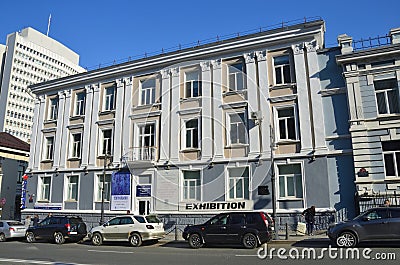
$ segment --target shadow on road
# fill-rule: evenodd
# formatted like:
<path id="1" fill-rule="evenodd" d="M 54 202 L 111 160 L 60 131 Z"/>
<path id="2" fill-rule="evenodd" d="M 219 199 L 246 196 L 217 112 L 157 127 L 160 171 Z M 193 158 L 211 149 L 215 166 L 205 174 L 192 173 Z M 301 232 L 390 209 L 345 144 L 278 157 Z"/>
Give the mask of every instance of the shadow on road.
<path id="1" fill-rule="evenodd" d="M 305 239 L 303 240 L 302 240 L 292 244 L 291 246 L 295 247 L 320 248 L 326 248 L 330 246 L 335 247 L 330 240 L 324 239 Z M 371 242 L 367 242 L 361 243 L 356 247 L 365 248 L 400 248 L 400 240 L 398 241 L 387 241 Z"/>

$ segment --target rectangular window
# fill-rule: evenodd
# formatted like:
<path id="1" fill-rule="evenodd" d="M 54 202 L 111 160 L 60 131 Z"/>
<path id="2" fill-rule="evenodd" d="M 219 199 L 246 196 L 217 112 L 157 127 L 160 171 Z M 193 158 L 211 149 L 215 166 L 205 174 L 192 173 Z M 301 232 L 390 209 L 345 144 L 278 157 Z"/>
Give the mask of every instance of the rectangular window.
<path id="1" fill-rule="evenodd" d="M 102 201 L 102 195 L 103 181 L 104 183 L 104 201 L 110 201 L 111 193 L 111 175 L 106 173 L 105 178 L 103 174 L 100 175 L 98 175 L 98 184 L 96 201 Z"/>
<path id="2" fill-rule="evenodd" d="M 155 128 L 154 124 L 147 124 L 145 125 L 139 126 L 139 155 L 138 159 L 141 160 L 154 160 L 155 152 Z"/>
<path id="3" fill-rule="evenodd" d="M 145 105 L 154 104 L 155 102 L 156 84 L 156 80 L 154 79 L 146 79 L 148 80 L 141 81 L 141 105 Z"/>
<path id="4" fill-rule="evenodd" d="M 200 171 L 184 171 L 183 173 L 184 177 L 183 184 L 183 199 L 186 200 L 197 200 L 197 201 L 201 200 L 201 188 L 200 175 Z"/>
<path id="5" fill-rule="evenodd" d="M 229 115 L 230 123 L 230 144 L 246 144 L 247 142 L 247 133 L 246 126 L 245 113 L 235 113 Z"/>
<path id="6" fill-rule="evenodd" d="M 41 177 L 40 180 L 41 181 L 40 192 L 39 201 L 50 201 L 50 193 L 51 181 L 51 177 Z"/>
<path id="7" fill-rule="evenodd" d="M 303 198 L 303 186 L 302 181 L 301 164 L 291 164 L 289 165 L 278 165 L 279 183 L 279 198 Z"/>
<path id="8" fill-rule="evenodd" d="M 283 56 L 274 57 L 273 59 L 274 63 L 275 77 L 275 84 L 278 85 L 283 84 L 287 84 L 291 83 L 290 65 L 289 56 L 290 55 L 285 55 Z"/>
<path id="9" fill-rule="evenodd" d="M 389 177 L 399 177 L 400 175 L 400 140 L 396 140 L 394 141 L 390 141 L 382 142 L 382 147 L 384 159 L 385 169 L 385 175 Z"/>
<path id="10" fill-rule="evenodd" d="M 242 63 L 237 63 L 228 66 L 228 86 L 229 90 L 234 91 L 240 91 L 244 89 L 245 88 L 244 83 L 244 68 Z"/>
<path id="11" fill-rule="evenodd" d="M 189 73 L 185 73 L 185 98 L 188 98 L 201 96 L 201 83 L 198 72 L 187 72 Z"/>
<path id="12" fill-rule="evenodd" d="M 185 123 L 186 127 L 186 148 L 198 148 L 198 144 L 199 140 L 198 135 L 199 130 L 198 125 L 198 119 L 194 119 L 190 120 Z"/>
<path id="13" fill-rule="evenodd" d="M 71 148 L 72 148 L 71 153 L 71 157 L 76 158 L 81 158 L 81 146 L 82 134 L 80 133 L 74 133 L 76 134 L 72 134 L 71 141 L 72 139 Z"/>
<path id="14" fill-rule="evenodd" d="M 67 195 L 67 200 L 73 200 L 77 201 L 78 199 L 78 180 L 79 180 L 78 176 L 69 176 L 68 178 Z"/>
<path id="15" fill-rule="evenodd" d="M 54 97 L 56 98 L 51 98 L 49 102 L 50 103 L 49 108 L 49 114 L 48 119 L 51 120 L 55 120 L 57 119 L 58 109 L 58 97 Z"/>
<path id="16" fill-rule="evenodd" d="M 295 112 L 294 107 L 289 107 L 287 108 L 283 108 L 277 109 L 277 116 L 278 122 L 279 128 L 278 126 L 279 131 L 278 136 L 279 134 L 279 140 L 295 140 L 297 139 L 296 135 L 295 116 Z"/>
<path id="17" fill-rule="evenodd" d="M 45 154 L 44 159 L 47 160 L 53 160 L 54 152 L 54 136 L 50 136 L 45 138 L 46 145 L 45 146 Z"/>
<path id="18" fill-rule="evenodd" d="M 80 92 L 82 93 L 77 93 L 76 96 L 75 113 L 74 111 L 75 116 L 81 116 L 85 114 L 85 107 L 86 93 L 84 92 Z"/>
<path id="19" fill-rule="evenodd" d="M 105 88 L 104 109 L 105 111 L 109 111 L 114 110 L 115 106 L 115 88 L 116 87 L 113 86 Z"/>
<path id="20" fill-rule="evenodd" d="M 102 130 L 103 141 L 102 144 L 102 151 L 101 155 L 106 155 L 106 154 L 110 155 L 112 151 L 112 130 L 110 129 L 104 129 L 106 130 Z"/>
<path id="21" fill-rule="evenodd" d="M 249 172 L 247 167 L 245 168 L 233 168 L 229 169 L 229 199 L 249 199 Z"/>
<path id="22" fill-rule="evenodd" d="M 396 79 L 390 79 L 386 80 L 374 81 L 375 92 L 378 109 L 379 114 L 388 114 L 399 113 L 398 87 Z"/>

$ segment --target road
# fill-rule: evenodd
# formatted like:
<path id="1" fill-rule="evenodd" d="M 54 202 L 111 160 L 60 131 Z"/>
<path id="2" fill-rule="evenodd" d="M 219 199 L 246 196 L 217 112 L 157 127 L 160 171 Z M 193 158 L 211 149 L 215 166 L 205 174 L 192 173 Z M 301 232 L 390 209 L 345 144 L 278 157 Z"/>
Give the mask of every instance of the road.
<path id="1" fill-rule="evenodd" d="M 39 242 L 31 244 L 17 241 L 0 242 L 0 264 L 47 264 L 51 265 L 74 264 L 94 265 L 113 264 L 123 265 L 128 264 L 150 264 L 155 265 L 160 264 L 164 265 L 183 264 L 220 264 L 224 265 L 249 264 L 308 264 L 321 264 L 323 258 L 324 265 L 333 264 L 377 264 L 376 254 L 380 254 L 379 258 L 385 256 L 386 260 L 379 260 L 383 264 L 399 264 L 395 259 L 400 259 L 400 243 L 386 245 L 382 244 L 375 246 L 365 246 L 359 249 L 360 258 L 356 260 L 355 252 L 348 253 L 348 258 L 344 249 L 341 255 L 340 250 L 332 251 L 332 255 L 336 253 L 336 258 L 329 257 L 329 243 L 325 241 L 308 243 L 284 244 L 268 244 L 267 255 L 263 260 L 258 257 L 257 252 L 261 255 L 266 254 L 264 250 L 248 250 L 236 246 L 210 247 L 199 249 L 191 249 L 184 243 L 173 243 L 161 242 L 157 244 L 150 244 L 137 248 L 130 247 L 126 244 L 109 244 L 96 247 L 87 242 L 78 244 L 74 243 L 68 243 L 61 245 L 43 242 Z M 368 250 L 372 248 L 368 255 L 370 259 L 365 259 L 362 255 L 362 250 Z M 314 259 L 309 249 L 314 249 L 316 254 Z M 322 248 L 326 249 L 321 256 Z M 308 250 L 302 253 L 304 249 Z"/>

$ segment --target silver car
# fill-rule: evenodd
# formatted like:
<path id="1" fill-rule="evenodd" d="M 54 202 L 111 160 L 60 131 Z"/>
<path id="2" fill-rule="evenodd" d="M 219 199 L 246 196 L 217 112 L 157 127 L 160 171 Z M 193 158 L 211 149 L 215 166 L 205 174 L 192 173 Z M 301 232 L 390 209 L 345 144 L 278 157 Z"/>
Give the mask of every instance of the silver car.
<path id="1" fill-rule="evenodd" d="M 24 238 L 25 236 L 26 228 L 23 223 L 13 220 L 0 220 L 0 242 L 6 241 L 7 239 L 12 238 Z"/>
<path id="2" fill-rule="evenodd" d="M 157 241 L 165 236 L 165 231 L 162 222 L 155 216 L 127 215 L 122 216 L 118 216 L 110 220 L 103 225 L 92 228 L 88 236 L 91 240 L 93 244 L 97 246 L 102 244 L 105 241 L 125 241 L 129 242 L 131 246 L 138 247 L 143 243 L 141 242 L 150 240 Z"/>

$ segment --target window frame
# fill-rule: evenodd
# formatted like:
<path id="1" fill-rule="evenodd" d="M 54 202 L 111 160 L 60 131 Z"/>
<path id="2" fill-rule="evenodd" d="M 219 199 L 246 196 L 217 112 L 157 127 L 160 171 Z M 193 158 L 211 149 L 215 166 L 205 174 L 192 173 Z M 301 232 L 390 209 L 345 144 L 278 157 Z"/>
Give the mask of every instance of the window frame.
<path id="1" fill-rule="evenodd" d="M 246 85 L 245 78 L 246 74 L 245 69 L 245 65 L 243 61 L 239 61 L 235 62 L 229 63 L 227 65 L 227 87 L 229 92 L 239 92 L 247 90 Z M 237 75 L 241 74 L 242 88 L 238 90 L 238 79 Z M 230 83 L 231 77 L 230 79 L 231 75 L 235 76 L 234 81 L 235 79 L 235 82 L 234 89 L 231 85 L 231 81 Z M 233 66 L 241 64 L 241 70 Z"/>
<path id="2" fill-rule="evenodd" d="M 54 135 L 50 135 L 46 136 L 45 134 L 44 139 L 44 145 L 43 150 L 44 148 L 43 156 L 43 160 L 46 161 L 53 161 L 54 159 L 55 136 Z M 50 146 L 49 141 L 50 143 L 49 139 L 52 139 L 51 144 Z"/>
<path id="3" fill-rule="evenodd" d="M 43 175 L 45 176 L 39 176 L 39 181 L 38 190 L 37 194 L 39 195 L 38 197 L 38 201 L 51 201 L 51 196 L 52 180 L 52 176 L 48 175 Z M 44 179 L 49 180 L 49 184 L 45 183 Z M 46 198 L 46 191 L 48 188 L 48 198 Z M 46 190 L 45 187 L 48 187 Z"/>
<path id="4" fill-rule="evenodd" d="M 70 158 L 72 158 L 81 159 L 82 153 L 82 136 L 83 136 L 82 132 L 71 132 L 71 141 Z M 79 141 L 76 141 L 75 136 L 78 135 L 79 133 Z M 75 147 L 75 146 L 78 142 L 79 147 L 77 150 Z"/>
<path id="5" fill-rule="evenodd" d="M 140 97 L 139 101 L 141 106 L 151 105 L 155 104 L 156 96 L 156 86 L 157 86 L 156 82 L 156 78 L 148 78 L 150 79 L 141 80 L 140 83 Z M 153 82 L 154 80 L 154 86 L 146 86 L 146 82 L 150 82 L 149 81 Z M 143 102 L 143 95 L 145 95 L 145 102 Z M 148 103 L 148 100 L 148 96 L 150 96 L 150 99 Z M 151 91 L 150 92 L 148 95 L 147 91 Z"/>
<path id="6" fill-rule="evenodd" d="M 278 176 L 276 184 L 277 186 L 277 196 L 278 200 L 304 200 L 306 192 L 305 194 L 304 167 L 303 162 L 295 162 L 291 163 L 283 164 L 285 163 L 279 163 L 275 164 L 277 175 Z M 291 165 L 299 165 L 300 167 L 300 173 L 285 174 L 281 174 L 280 170 L 279 169 L 280 166 L 289 166 Z M 293 177 L 293 187 L 294 195 L 292 196 L 288 196 L 288 186 L 287 177 Z M 301 184 L 301 197 L 297 197 L 296 182 L 296 176 L 300 176 Z M 284 177 L 285 182 L 284 183 L 285 192 L 284 196 L 281 196 L 280 183 L 280 177 Z"/>
<path id="7" fill-rule="evenodd" d="M 243 200 L 248 200 L 253 197 L 252 196 L 252 191 L 251 174 L 250 167 L 248 166 L 240 166 L 236 167 L 226 167 L 226 174 L 227 178 L 226 183 L 226 193 L 225 193 L 228 201 Z M 241 180 L 242 186 L 242 196 L 237 196 L 237 186 L 238 180 Z M 232 176 L 231 178 L 231 171 L 235 170 L 236 169 L 242 169 L 243 171 L 242 175 L 240 176 Z M 247 170 L 247 177 L 243 177 L 243 173 Z M 248 188 L 247 196 L 249 197 L 246 197 L 246 178 L 247 180 L 247 190 Z M 232 198 L 231 196 L 231 189 L 233 189 L 234 194 Z M 233 185 L 231 188 L 231 180 L 234 180 Z"/>
<path id="8" fill-rule="evenodd" d="M 290 84 L 293 82 L 292 73 L 292 65 L 291 58 L 290 54 L 281 54 L 272 57 L 273 75 L 273 84 L 276 86 L 281 86 Z M 276 58 L 280 58 L 278 57 L 287 57 L 288 59 L 288 63 L 286 64 L 281 64 L 277 65 L 275 64 Z M 285 67 L 288 67 L 289 69 L 289 82 L 286 82 L 285 77 Z M 283 81 L 280 83 L 278 83 L 277 77 L 276 75 L 277 69 L 280 69 L 280 79 Z"/>
<path id="9" fill-rule="evenodd" d="M 226 137 L 227 145 L 228 147 L 235 146 L 244 145 L 248 145 L 249 141 L 249 136 L 248 119 L 247 110 L 240 110 L 242 111 L 237 111 L 227 112 L 226 115 L 226 128 L 228 128 L 226 131 Z M 232 125 L 231 116 L 235 115 L 239 116 L 243 113 L 243 118 L 245 133 L 244 143 L 241 143 L 240 140 L 239 133 L 238 135 L 239 125 L 237 128 L 237 138 L 235 143 L 233 143 L 231 137 L 233 136 L 231 135 Z M 236 125 L 240 124 L 238 123 L 240 122 L 235 122 Z"/>
<path id="10" fill-rule="evenodd" d="M 99 156 L 105 156 L 106 154 L 105 149 L 104 147 L 106 146 L 105 143 L 105 139 L 109 139 L 109 141 L 107 141 L 107 146 L 109 145 L 110 149 L 109 151 L 107 147 L 107 154 L 107 155 L 111 155 L 113 151 L 113 130 L 114 132 L 113 128 L 100 128 L 101 136 L 101 142 L 99 145 Z M 111 131 L 111 135 L 110 138 L 105 138 L 104 136 L 104 132 L 107 131 Z"/>
<path id="11" fill-rule="evenodd" d="M 103 173 L 96 174 L 96 176 L 97 176 L 95 185 L 97 186 L 95 194 L 94 202 L 100 202 L 103 200 L 101 199 L 102 193 L 102 186 L 103 180 L 102 182 L 103 177 Z M 106 172 L 105 177 L 107 178 L 105 179 L 106 181 L 108 176 L 109 180 L 109 182 L 105 181 L 105 192 L 104 201 L 106 202 L 110 202 L 111 200 L 111 182 L 112 174 Z"/>
<path id="12" fill-rule="evenodd" d="M 189 71 L 184 73 L 184 98 L 197 98 L 202 96 L 202 89 L 201 72 L 197 70 L 193 70 L 195 71 Z M 190 75 L 191 74 L 197 74 L 197 78 L 188 80 L 188 75 Z M 197 81 L 197 95 L 194 95 L 194 85 Z M 190 95 L 188 95 L 188 85 L 190 85 L 189 89 L 190 91 Z"/>
<path id="13" fill-rule="evenodd" d="M 86 92 L 84 91 L 80 91 L 82 92 L 77 92 L 75 95 L 75 103 L 74 116 L 83 116 L 85 115 L 86 99 Z M 83 99 L 79 99 L 80 94 L 81 95 L 83 95 Z"/>
<path id="14" fill-rule="evenodd" d="M 299 137 L 299 123 L 298 125 L 299 119 L 298 117 L 297 104 L 295 103 L 291 104 L 278 106 L 273 106 L 274 119 L 275 125 L 276 123 L 275 130 L 275 141 L 276 143 L 289 142 L 297 142 L 300 140 Z M 278 115 L 278 111 L 280 110 L 289 109 L 289 108 L 293 109 L 294 121 L 294 127 L 295 139 L 281 139 L 280 136 L 280 125 L 279 121 L 282 120 L 286 120 L 285 124 L 286 132 L 285 132 L 288 138 L 289 132 L 288 124 L 287 122 L 288 118 L 279 118 Z"/>
<path id="15" fill-rule="evenodd" d="M 103 103 L 104 101 L 103 107 L 103 111 L 107 112 L 108 111 L 114 111 L 116 106 L 115 107 L 116 95 L 116 86 L 114 85 L 110 86 L 105 86 L 104 89 L 104 98 Z M 113 93 L 109 94 L 107 92 L 112 89 Z"/>
<path id="16" fill-rule="evenodd" d="M 385 178 L 399 178 L 400 176 L 400 149 L 396 150 L 384 150 L 384 144 L 386 143 L 390 144 L 392 142 L 399 141 L 397 140 L 393 140 L 391 141 L 383 141 L 382 144 L 382 152 L 384 168 Z M 391 157 L 393 168 L 395 175 L 388 175 L 388 166 L 386 162 L 386 156 L 388 155 L 392 156 Z"/>
<path id="17" fill-rule="evenodd" d="M 79 175 L 68 175 L 66 179 L 66 195 L 65 200 L 68 201 L 76 201 L 76 203 L 79 199 L 79 188 L 80 180 Z M 75 182 L 71 182 L 72 177 L 73 178 L 76 178 L 77 181 Z M 75 197 L 74 199 L 73 195 L 74 191 L 76 192 Z"/>
<path id="18" fill-rule="evenodd" d="M 143 123 L 137 124 L 137 137 L 136 141 L 138 150 L 138 159 L 147 161 L 150 160 L 154 160 L 156 154 L 155 150 L 156 146 L 156 132 L 157 134 L 156 127 L 156 123 L 154 122 L 146 122 L 148 123 Z M 151 126 L 152 128 L 150 133 L 146 133 L 145 131 L 146 126 Z M 145 137 L 149 137 L 150 141 L 149 141 L 151 145 L 142 145 L 146 142 Z M 144 154 L 145 148 L 149 148 L 146 150 L 149 152 L 145 153 Z"/>
<path id="19" fill-rule="evenodd" d="M 202 171 L 199 169 L 193 169 L 189 170 L 182 170 L 182 182 L 181 187 L 182 185 L 181 193 L 182 191 L 181 195 L 182 201 L 201 201 L 202 199 L 202 190 L 203 192 L 202 185 Z M 197 172 L 198 174 L 198 179 L 189 178 L 185 179 L 185 173 L 188 172 Z M 195 194 L 193 199 L 190 195 L 191 193 L 191 186 L 185 184 L 187 183 L 189 184 L 194 182 L 195 183 L 194 190 Z"/>
<path id="20" fill-rule="evenodd" d="M 183 150 L 196 150 L 200 149 L 201 130 L 200 119 L 199 117 L 192 117 L 194 118 L 190 118 L 183 120 L 183 128 L 182 147 Z M 187 123 L 192 121 L 196 121 L 197 123 L 197 127 L 195 128 L 188 128 Z M 188 146 L 188 133 L 190 133 L 192 142 L 191 141 L 190 146 Z M 197 129 L 197 142 L 196 140 L 194 136 L 195 136 L 195 132 Z M 193 144 L 196 143 L 198 144 Z"/>
<path id="21" fill-rule="evenodd" d="M 49 121 L 53 121 L 57 120 L 58 116 L 59 98 L 58 96 L 54 96 L 56 97 L 51 97 L 49 98 L 48 119 Z"/>
<path id="22" fill-rule="evenodd" d="M 378 116 L 384 116 L 400 114 L 400 102 L 399 87 L 398 82 L 396 78 L 391 78 L 387 79 L 382 79 L 374 80 L 373 84 L 374 88 L 375 101 L 377 113 Z M 393 79 L 396 83 L 396 87 L 394 87 L 376 90 L 376 84 L 374 83 L 389 81 Z M 397 98 L 397 112 L 391 112 L 391 107 L 388 92 L 395 92 L 395 94 Z M 379 105 L 378 100 L 378 94 L 384 94 L 384 97 L 386 113 L 380 113 Z"/>

